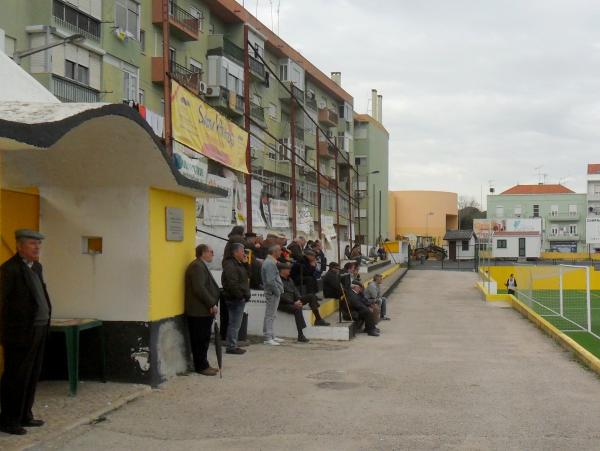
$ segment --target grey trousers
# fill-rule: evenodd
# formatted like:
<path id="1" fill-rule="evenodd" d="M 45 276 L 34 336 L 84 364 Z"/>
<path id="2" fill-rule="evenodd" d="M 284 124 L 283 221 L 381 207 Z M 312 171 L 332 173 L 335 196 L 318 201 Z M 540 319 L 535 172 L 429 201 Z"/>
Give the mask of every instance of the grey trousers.
<path id="1" fill-rule="evenodd" d="M 263 328 L 264 340 L 266 341 L 270 340 L 274 338 L 274 334 L 273 329 L 280 298 L 280 296 L 275 294 L 271 292 L 265 291 L 266 304 L 265 315 L 263 324 Z"/>

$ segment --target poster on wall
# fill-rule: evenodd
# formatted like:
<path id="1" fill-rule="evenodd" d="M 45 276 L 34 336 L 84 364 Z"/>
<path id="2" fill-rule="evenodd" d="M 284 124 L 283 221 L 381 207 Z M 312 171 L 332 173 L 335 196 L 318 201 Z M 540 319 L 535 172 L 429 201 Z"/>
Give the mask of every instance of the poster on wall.
<path id="1" fill-rule="evenodd" d="M 321 221 L 322 233 L 328 241 L 333 241 L 337 237 L 334 225 L 334 218 L 331 216 L 321 215 Z"/>
<path id="2" fill-rule="evenodd" d="M 246 225 L 247 220 L 246 207 L 245 198 L 246 200 L 246 187 L 244 183 L 240 182 L 236 178 L 234 181 L 234 201 L 235 213 L 236 225 Z"/>
<path id="3" fill-rule="evenodd" d="M 246 151 L 248 140 L 248 133 L 176 82 L 171 80 L 172 93 L 171 98 L 173 138 L 179 142 L 211 159 L 240 172 L 248 173 L 246 161 Z"/>
<path id="4" fill-rule="evenodd" d="M 598 218 L 586 218 L 586 244 L 600 244 L 600 217 Z"/>
<path id="5" fill-rule="evenodd" d="M 261 198 L 263 186 L 261 182 L 257 180 L 253 179 L 251 183 L 252 193 L 252 219 L 253 227 L 258 227 L 262 228 L 266 227 L 266 223 L 261 210 Z"/>
<path id="6" fill-rule="evenodd" d="M 502 220 L 504 227 L 504 231 L 519 232 L 537 232 L 541 233 L 542 229 L 542 218 L 511 218 Z"/>
<path id="7" fill-rule="evenodd" d="M 504 231 L 504 223 L 501 221 L 493 219 L 473 219 L 473 229 L 476 236 L 481 240 L 487 240 L 491 239 L 491 235 L 495 232 Z"/>
<path id="8" fill-rule="evenodd" d="M 290 224 L 289 219 L 289 204 L 287 200 L 270 199 L 270 207 L 271 227 L 276 228 L 289 228 Z"/>
<path id="9" fill-rule="evenodd" d="M 315 230 L 314 227 L 314 223 L 311 210 L 305 206 L 299 206 L 297 214 L 297 230 L 304 233 L 305 235 L 310 236 L 314 235 Z"/>
<path id="10" fill-rule="evenodd" d="M 230 225 L 232 220 L 233 198 L 233 193 L 234 183 L 232 180 L 211 174 L 207 175 L 207 184 L 210 186 L 215 186 L 226 190 L 228 193 L 227 197 L 221 198 L 212 198 L 204 199 L 204 224 L 209 226 L 226 225 Z"/>
<path id="11" fill-rule="evenodd" d="M 208 170 L 208 165 L 205 158 L 197 153 L 176 141 L 173 141 L 173 159 L 175 167 L 181 175 L 188 179 L 202 183 L 206 183 L 206 181 Z"/>

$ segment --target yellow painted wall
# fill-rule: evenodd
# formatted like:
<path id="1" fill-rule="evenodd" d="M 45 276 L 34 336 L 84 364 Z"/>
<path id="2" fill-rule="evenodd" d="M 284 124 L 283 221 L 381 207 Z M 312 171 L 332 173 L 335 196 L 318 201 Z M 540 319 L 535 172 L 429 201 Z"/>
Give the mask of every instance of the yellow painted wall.
<path id="1" fill-rule="evenodd" d="M 541 265 L 537 266 L 528 265 L 493 266 L 489 268 L 491 276 L 498 283 L 498 290 L 505 290 L 504 284 L 509 277 L 511 273 L 515 275 L 519 288 L 525 289 L 542 290 L 559 290 L 559 284 L 558 278 L 559 272 L 559 266 L 555 265 Z M 563 289 L 568 290 L 585 290 L 586 284 L 586 273 L 585 269 L 578 269 L 564 268 L 563 285 Z M 592 267 L 590 274 L 590 285 L 592 290 L 600 290 L 600 273 Z"/>
<path id="2" fill-rule="evenodd" d="M 440 245 L 446 230 L 458 229 L 458 197 L 456 193 L 436 191 L 396 191 L 388 193 L 395 205 L 395 235 L 406 236 L 410 235 L 425 236 L 433 236 Z M 427 216 L 430 211 L 433 215 Z"/>
<path id="3" fill-rule="evenodd" d="M 548 260 L 574 261 L 581 261 L 591 259 L 595 261 L 600 261 L 600 253 L 589 253 L 585 252 L 571 253 L 549 252 L 542 252 L 541 259 Z"/>
<path id="4" fill-rule="evenodd" d="M 4 262 L 16 252 L 14 233 L 18 228 L 29 228 L 35 230 L 39 230 L 39 196 L 36 190 L 32 189 L 20 190 L 10 190 L 2 189 L 0 193 L 0 230 L 0 263 Z"/>
<path id="5" fill-rule="evenodd" d="M 195 215 L 196 211 L 195 198 L 171 192 L 152 188 L 149 192 L 150 200 L 150 219 L 149 259 L 150 263 L 149 320 L 154 321 L 179 315 L 184 312 L 184 274 L 187 267 L 194 258 L 195 254 Z M 184 209 L 184 242 L 166 241 L 165 207 L 175 207 Z"/>

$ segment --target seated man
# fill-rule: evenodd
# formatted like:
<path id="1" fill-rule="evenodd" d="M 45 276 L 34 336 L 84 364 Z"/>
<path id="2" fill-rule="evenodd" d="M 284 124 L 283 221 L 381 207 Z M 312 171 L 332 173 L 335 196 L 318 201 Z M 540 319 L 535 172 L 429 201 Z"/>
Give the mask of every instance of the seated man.
<path id="1" fill-rule="evenodd" d="M 351 260 L 355 260 L 359 265 L 365 263 L 363 264 L 368 264 L 368 259 L 362 255 L 361 247 L 360 244 L 356 244 L 352 249 L 352 250 L 350 254 L 350 258 Z"/>
<path id="2" fill-rule="evenodd" d="M 296 261 L 293 265 L 292 269 L 291 276 L 296 286 L 300 287 L 300 292 L 306 294 L 315 294 L 319 291 L 318 280 L 320 277 L 320 269 L 317 267 L 316 256 L 313 251 L 307 250 L 304 254 L 300 261 Z"/>
<path id="3" fill-rule="evenodd" d="M 284 286 L 284 291 L 280 298 L 278 310 L 289 313 L 294 314 L 298 333 L 298 342 L 307 343 L 309 340 L 303 335 L 303 329 L 307 327 L 302 312 L 303 305 L 309 304 L 312 311 L 316 319 L 315 326 L 329 326 L 329 323 L 322 319 L 318 310 L 319 306 L 318 300 L 314 294 L 309 294 L 301 296 L 294 282 L 290 277 L 291 265 L 287 263 L 279 263 L 278 265 L 280 276 Z"/>
<path id="4" fill-rule="evenodd" d="M 363 293 L 364 288 L 360 281 L 354 280 L 351 285 L 351 289 L 349 295 L 349 299 L 352 315 L 352 319 L 363 321 L 365 325 L 365 332 L 370 336 L 379 336 L 379 330 L 375 325 L 375 323 L 372 310 L 368 306 L 368 302 Z"/>
<path id="5" fill-rule="evenodd" d="M 324 298 L 329 298 L 340 299 L 342 295 L 342 292 L 340 276 L 340 265 L 336 262 L 331 262 L 329 265 L 329 271 L 324 274 L 323 279 L 323 294 Z"/>
<path id="6" fill-rule="evenodd" d="M 369 258 L 373 260 L 377 260 L 379 256 L 377 248 L 374 246 L 370 249 L 369 254 Z"/>
<path id="7" fill-rule="evenodd" d="M 369 283 L 367 288 L 365 292 L 366 297 L 375 304 L 379 305 L 380 309 L 380 320 L 390 320 L 390 318 L 386 316 L 387 306 L 387 299 L 381 296 L 381 286 L 383 279 L 382 274 L 376 274 L 373 280 Z"/>

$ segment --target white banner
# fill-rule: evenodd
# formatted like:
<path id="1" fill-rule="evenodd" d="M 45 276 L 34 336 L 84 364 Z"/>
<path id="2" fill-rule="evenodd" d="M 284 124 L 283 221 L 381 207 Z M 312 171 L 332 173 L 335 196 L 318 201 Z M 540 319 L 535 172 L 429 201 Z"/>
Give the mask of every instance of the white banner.
<path id="1" fill-rule="evenodd" d="M 204 224 L 209 226 L 222 225 L 230 225 L 232 221 L 233 195 L 233 189 L 234 183 L 231 179 L 224 178 L 211 174 L 207 175 L 207 185 L 214 186 L 227 190 L 228 194 L 226 198 L 212 198 L 204 199 Z"/>
<path id="2" fill-rule="evenodd" d="M 600 244 L 600 217 L 598 218 L 586 218 L 586 244 Z"/>
<path id="3" fill-rule="evenodd" d="M 287 200 L 270 199 L 270 204 L 271 226 L 274 228 L 289 228 L 289 204 Z"/>
<path id="4" fill-rule="evenodd" d="M 205 162 L 205 157 L 198 158 L 199 154 L 174 140 L 173 143 L 173 158 L 176 168 L 180 173 L 180 174 L 188 179 L 206 184 L 208 167 L 206 160 Z M 190 157 L 190 153 L 195 156 L 194 157 Z"/>
<path id="5" fill-rule="evenodd" d="M 262 183 L 258 180 L 252 178 L 252 219 L 253 227 L 266 227 L 266 223 L 261 211 L 261 196 L 263 187 Z"/>
<path id="6" fill-rule="evenodd" d="M 298 210 L 297 217 L 297 230 L 300 232 L 304 232 L 305 235 L 309 236 L 313 235 L 315 231 L 314 228 L 314 223 L 313 219 L 312 214 L 309 208 L 304 206 L 300 206 Z"/>
<path id="7" fill-rule="evenodd" d="M 336 240 L 336 231 L 334 225 L 334 219 L 332 216 L 328 216 L 322 215 L 321 220 L 322 233 L 329 241 Z"/>
<path id="8" fill-rule="evenodd" d="M 512 218 L 508 219 L 504 219 L 504 231 L 527 232 L 542 232 L 542 218 L 529 218 L 525 219 L 521 218 Z"/>

